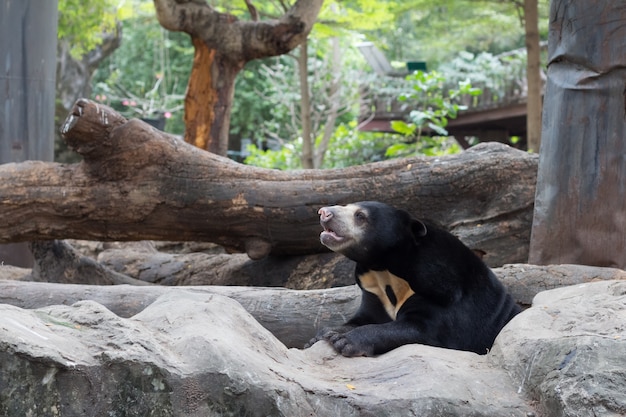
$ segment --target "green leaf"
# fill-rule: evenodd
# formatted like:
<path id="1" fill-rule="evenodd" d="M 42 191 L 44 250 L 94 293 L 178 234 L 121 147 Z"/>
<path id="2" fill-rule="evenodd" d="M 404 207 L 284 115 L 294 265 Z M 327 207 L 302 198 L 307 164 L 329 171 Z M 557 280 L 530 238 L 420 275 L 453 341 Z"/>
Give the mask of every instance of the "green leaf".
<path id="1" fill-rule="evenodd" d="M 406 136 L 410 136 L 414 134 L 416 127 L 414 124 L 408 124 L 405 122 L 400 120 L 396 120 L 391 122 L 391 127 L 393 130 Z"/>
<path id="2" fill-rule="evenodd" d="M 385 153 L 385 156 L 392 158 L 396 157 L 403 156 L 409 152 L 410 147 L 408 144 L 402 143 L 397 143 L 388 147 Z"/>
<path id="3" fill-rule="evenodd" d="M 417 126 L 423 126 L 427 120 L 433 117 L 433 112 L 431 111 L 425 111 L 413 110 L 409 115 L 410 120 L 411 118 L 412 123 L 416 125 Z"/>
<path id="4" fill-rule="evenodd" d="M 432 123 L 428 123 L 429 128 L 430 128 L 441 136 L 448 136 L 448 131 L 444 128 L 441 126 L 431 122 Z"/>

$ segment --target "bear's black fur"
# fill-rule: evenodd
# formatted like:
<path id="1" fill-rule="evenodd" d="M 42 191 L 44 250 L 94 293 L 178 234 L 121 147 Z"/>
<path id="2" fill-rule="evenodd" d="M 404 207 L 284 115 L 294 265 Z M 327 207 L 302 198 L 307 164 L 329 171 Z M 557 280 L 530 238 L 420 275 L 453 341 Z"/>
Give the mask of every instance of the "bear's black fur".
<path id="1" fill-rule="evenodd" d="M 354 317 L 339 329 L 323 329 L 309 342 L 308 347 L 319 340 L 328 340 L 338 352 L 345 356 L 371 356 L 384 353 L 405 344 L 418 343 L 485 354 L 491 347 L 498 333 L 520 310 L 493 273 L 476 254 L 450 233 L 430 223 L 414 219 L 406 212 L 378 202 L 361 202 L 344 206 L 325 207 L 319 210 L 321 224 L 324 229 L 320 237 L 322 243 L 332 250 L 356 261 L 356 280 L 362 291 L 361 305 Z"/>

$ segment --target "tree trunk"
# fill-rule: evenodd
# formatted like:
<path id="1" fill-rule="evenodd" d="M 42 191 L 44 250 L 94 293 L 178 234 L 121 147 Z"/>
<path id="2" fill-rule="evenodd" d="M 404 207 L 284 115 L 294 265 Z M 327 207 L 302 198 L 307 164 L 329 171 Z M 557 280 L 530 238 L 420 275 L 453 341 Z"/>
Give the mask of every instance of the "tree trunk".
<path id="1" fill-rule="evenodd" d="M 55 160 L 61 162 L 69 162 L 73 159 L 79 159 L 76 154 L 66 149 L 60 134 L 61 123 L 72 108 L 78 98 L 91 96 L 91 83 L 93 74 L 100 63 L 114 52 L 121 44 L 122 35 L 121 30 L 121 24 L 117 24 L 115 32 L 102 34 L 102 43 L 86 53 L 78 59 L 71 55 L 71 45 L 69 41 L 64 39 L 59 39 L 57 50 L 56 93 L 57 97 L 54 116 L 55 122 L 54 130 L 55 136 Z"/>
<path id="2" fill-rule="evenodd" d="M 230 125 L 230 114 L 232 107 L 234 94 L 235 78 L 245 63 L 231 60 L 222 53 L 214 49 L 210 49 L 202 40 L 196 37 L 191 37 L 195 50 L 192 68 L 185 99 L 185 141 L 200 148 L 219 155 L 226 156 L 228 148 L 228 141 Z"/>
<path id="3" fill-rule="evenodd" d="M 97 260 L 101 267 L 111 271 L 143 282 L 173 286 L 208 285 L 233 285 L 267 287 L 282 287 L 294 289 L 318 289 L 349 285 L 354 284 L 354 262 L 340 255 L 332 253 L 325 253 L 297 256 L 269 256 L 261 260 L 253 261 L 243 254 L 165 253 L 154 250 L 152 252 L 133 250 L 130 244 L 120 243 L 121 249 L 108 249 L 98 255 Z M 94 284 L 89 275 L 73 282 L 79 284 Z M 45 281 L 54 282 L 54 277 Z"/>
<path id="4" fill-rule="evenodd" d="M 129 284 L 134 285 L 150 285 L 148 282 L 134 279 L 105 267 L 93 260 L 80 254 L 64 241 L 40 241 L 30 243 L 30 248 L 35 259 L 34 265 L 30 275 L 26 279 L 39 282 L 74 284 L 109 285 Z"/>
<path id="5" fill-rule="evenodd" d="M 169 30 L 186 32 L 191 36 L 195 51 L 194 59 L 185 102 L 185 119 L 186 125 L 185 140 L 201 148 L 223 156 L 227 154 L 230 118 L 236 75 L 248 61 L 287 53 L 304 41 L 312 28 L 322 4 L 322 0 L 298 0 L 279 19 L 258 21 L 258 14 L 251 4 L 247 2 L 253 21 L 241 21 L 233 15 L 218 12 L 208 2 L 192 0 L 154 0 L 157 17 L 162 26 Z"/>
<path id="6" fill-rule="evenodd" d="M 527 138 L 528 150 L 534 152 L 538 153 L 540 149 L 542 122 L 542 86 L 540 62 L 540 41 L 538 25 L 538 4 L 537 0 L 524 0 L 525 37 L 527 53 Z"/>
<path id="7" fill-rule="evenodd" d="M 626 268 L 626 124 L 625 109 L 626 75 L 626 9 L 623 3 L 604 0 L 583 0 L 575 2 L 552 2 L 550 13 L 548 75 L 545 98 L 544 128 L 529 262 L 538 264 L 569 263 Z"/>
<path id="8" fill-rule="evenodd" d="M 31 271 L 26 269 L 18 279 L 31 281 L 68 284 L 113 285 L 123 284 L 144 285 L 158 284 L 169 286 L 227 285 L 267 287 L 282 287 L 294 289 L 321 289 L 354 284 L 354 262 L 340 255 L 331 252 L 299 256 L 269 256 L 261 260 L 253 261 L 243 254 L 205 253 L 200 252 L 186 253 L 170 253 L 160 252 L 148 241 L 129 243 L 117 242 L 97 255 L 93 254 L 85 255 L 65 241 L 37 241 L 30 245 L 36 261 Z M 0 274 L 1 280 L 5 271 L 4 266 Z"/>
<path id="9" fill-rule="evenodd" d="M 15 2 L 4 2 L 0 16 L 0 61 L 2 86 L 0 92 L 0 164 L 30 160 L 41 160 L 52 161 L 54 156 L 54 112 L 55 94 L 54 83 L 56 67 L 55 62 L 57 23 L 57 0 L 44 2 L 28 0 Z M 10 245 L 0 245 L 0 264 L 4 263 L 19 266 L 32 266 L 32 259 L 25 244 L 19 243 Z"/>
<path id="10" fill-rule="evenodd" d="M 324 126 L 322 137 L 319 144 L 315 149 L 314 166 L 319 169 L 323 165 L 325 154 L 328 149 L 329 144 L 335 129 L 335 124 L 339 114 L 340 106 L 340 101 L 338 95 L 340 87 L 341 77 L 341 53 L 339 40 L 338 36 L 331 39 L 332 47 L 332 66 L 331 77 L 329 90 L 330 106 Z"/>
<path id="11" fill-rule="evenodd" d="M 300 46 L 300 52 L 298 56 L 298 65 L 300 96 L 300 114 L 302 137 L 303 142 L 302 147 L 301 164 L 304 169 L 311 169 L 315 168 L 314 163 L 315 138 L 313 137 L 311 115 L 310 89 L 308 81 L 308 44 L 305 40 Z"/>
<path id="12" fill-rule="evenodd" d="M 507 256 L 489 263 L 516 262 L 527 253 L 528 232 L 532 211 L 537 157 L 499 144 L 484 144 L 458 155 L 438 158 L 407 158 L 342 169 L 283 172 L 241 165 L 226 158 L 203 152 L 136 119 L 128 121 L 108 107 L 86 100 L 79 100 L 64 125 L 63 132 L 68 144 L 83 156 L 83 162 L 73 165 L 33 162 L 0 166 L 0 218 L 0 242 L 73 238 L 93 240 L 150 240 L 209 241 L 217 243 L 232 251 L 246 252 L 253 260 L 270 254 L 303 254 L 325 251 L 318 238 L 320 229 L 317 211 L 321 206 L 367 200 L 380 200 L 407 210 L 417 217 L 428 218 L 447 226 L 472 248 L 486 252 L 488 261 L 498 247 L 501 255 L 506 248 Z"/>

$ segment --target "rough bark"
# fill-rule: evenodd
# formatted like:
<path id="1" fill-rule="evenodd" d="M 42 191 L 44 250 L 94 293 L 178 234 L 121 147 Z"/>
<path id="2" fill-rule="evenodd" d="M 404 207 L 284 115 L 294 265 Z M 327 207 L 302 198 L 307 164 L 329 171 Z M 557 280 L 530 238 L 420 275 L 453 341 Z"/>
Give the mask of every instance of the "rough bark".
<path id="1" fill-rule="evenodd" d="M 529 262 L 541 264 L 568 263 L 626 268 L 626 119 L 625 115 L 626 67 L 626 8 L 623 3 L 603 0 L 583 0 L 576 2 L 551 1 L 548 53 L 548 75 L 546 88 L 544 121 L 535 210 Z"/>
<path id="2" fill-rule="evenodd" d="M 39 241 L 29 244 L 35 260 L 32 272 L 27 278 L 28 280 L 53 283 L 70 283 L 75 284 L 80 283 L 96 285 L 115 285 L 120 284 L 143 285 L 149 285 L 148 282 L 131 278 L 103 266 L 94 260 L 78 253 L 69 245 L 62 241 Z"/>
<path id="3" fill-rule="evenodd" d="M 269 256 L 261 260 L 253 261 L 243 254 L 205 253 L 200 252 L 171 254 L 157 251 L 151 242 L 146 241 L 129 243 L 117 242 L 111 244 L 113 248 L 107 249 L 98 254 L 84 254 L 64 241 L 41 241 L 30 244 L 36 259 L 31 273 L 22 275 L 21 280 L 56 283 L 102 285 L 128 284 L 141 285 L 156 284 L 174 286 L 215 285 L 277 287 L 296 289 L 320 289 L 354 284 L 354 263 L 341 255 L 327 253 L 299 256 Z"/>
<path id="4" fill-rule="evenodd" d="M 235 78 L 246 63 L 233 61 L 231 57 L 213 49 L 209 49 L 200 38 L 192 37 L 192 42 L 194 46 L 194 58 L 185 99 L 185 141 L 197 147 L 219 155 L 227 155 L 230 116 L 234 94 Z"/>
<path id="5" fill-rule="evenodd" d="M 318 239 L 320 229 L 317 211 L 321 206 L 365 200 L 379 200 L 406 209 L 418 218 L 429 218 L 449 228 L 473 249 L 485 251 L 485 261 L 492 265 L 525 261 L 530 221 L 532 213 L 537 157 L 499 144 L 484 144 L 458 155 L 439 158 L 413 158 L 394 160 L 343 169 L 282 172 L 251 167 L 199 150 L 136 119 L 128 121 L 110 108 L 80 99 L 63 126 L 63 133 L 69 145 L 84 157 L 81 163 L 70 165 L 30 161 L 0 166 L 0 215 L 4 220 L 0 225 L 0 242 L 9 242 L 71 238 L 106 241 L 123 240 L 213 241 L 232 251 L 246 252 L 253 260 L 269 255 L 318 253 L 324 250 Z"/>
<path id="6" fill-rule="evenodd" d="M 150 283 L 175 286 L 202 285 L 240 285 L 244 286 L 283 287 L 294 289 L 318 289 L 349 285 L 354 284 L 354 263 L 343 256 L 332 253 L 327 253 L 297 256 L 269 256 L 261 260 L 253 261 L 243 254 L 206 254 L 202 253 L 174 254 L 159 252 L 141 252 L 129 250 L 126 244 L 123 248 L 107 250 L 98 255 L 97 260 L 103 267 L 132 278 Z M 81 283 L 89 283 L 86 278 Z"/>
<path id="7" fill-rule="evenodd" d="M 55 109 L 55 160 L 62 162 L 74 161 L 78 159 L 78 155 L 66 149 L 60 134 L 61 124 L 78 98 L 91 96 L 91 83 L 93 74 L 100 63 L 114 52 L 121 44 L 122 35 L 121 30 L 121 24 L 118 24 L 114 33 L 103 33 L 102 38 L 102 43 L 79 58 L 71 56 L 71 43 L 65 39 L 59 39 L 57 47 L 56 94 L 57 98 Z"/>
<path id="8" fill-rule="evenodd" d="M 538 25 L 538 0 L 524 0 L 525 38 L 527 53 L 527 138 L 528 150 L 538 153 L 540 149 L 541 137 L 542 103 L 542 86 L 540 62 L 540 39 Z"/>
<path id="9" fill-rule="evenodd" d="M 161 252 L 129 250 L 127 243 L 120 248 L 106 250 L 97 256 L 98 262 L 114 271 L 139 280 L 168 285 L 227 285 L 278 286 L 300 290 L 321 289 L 354 284 L 354 263 L 341 255 L 330 253 L 302 256 L 280 257 L 269 257 L 260 261 L 251 261 L 244 255 L 213 255 L 201 253 L 179 254 L 170 254 Z M 554 288 L 597 280 L 626 279 L 626 272 L 619 269 L 590 267 L 579 265 L 557 265 L 541 266 L 521 264 L 509 264 L 493 270 L 510 290 L 519 304 L 530 305 L 535 293 Z"/>
<path id="10" fill-rule="evenodd" d="M 252 5 L 248 3 L 248 7 L 252 15 L 252 21 L 242 21 L 233 15 L 217 12 L 208 2 L 189 0 L 184 1 L 164 0 L 154 0 L 158 21 L 167 29 L 174 31 L 184 31 L 191 36 L 195 50 L 194 61 L 185 99 L 185 120 L 186 124 L 185 141 L 217 154 L 225 156 L 227 151 L 230 119 L 236 76 L 248 61 L 287 53 L 304 41 L 314 24 L 322 4 L 322 0 L 299 0 L 278 19 L 260 21 Z"/>

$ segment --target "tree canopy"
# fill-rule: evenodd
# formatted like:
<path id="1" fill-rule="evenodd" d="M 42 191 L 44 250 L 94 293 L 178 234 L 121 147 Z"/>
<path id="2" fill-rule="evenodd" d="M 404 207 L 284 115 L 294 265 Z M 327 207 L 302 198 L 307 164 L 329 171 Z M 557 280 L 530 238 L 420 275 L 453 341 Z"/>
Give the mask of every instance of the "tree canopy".
<path id="1" fill-rule="evenodd" d="M 73 47 L 72 54 L 76 56 L 82 55 L 93 49 L 102 42 L 103 33 L 115 31 L 118 21 L 127 19 L 133 15 L 132 2 L 121 2 L 113 0 L 96 0 L 88 2 L 77 0 L 58 0 L 58 38 L 68 40 Z"/>
<path id="2" fill-rule="evenodd" d="M 503 2 L 467 0 L 447 0 L 436 2 L 432 0 L 389 1 L 354 0 L 350 1 L 325 1 L 308 42 L 308 77 L 313 116 L 318 118 L 311 136 L 319 141 L 326 126 L 323 115 L 332 103 L 326 102 L 331 84 L 332 39 L 339 37 L 341 50 L 341 110 L 338 118 L 333 121 L 329 161 L 321 166 L 343 165 L 337 155 L 353 155 L 352 163 L 361 163 L 384 158 L 384 150 L 398 139 L 381 134 L 359 133 L 357 127 L 359 84 L 366 80 L 371 71 L 355 46 L 364 40 L 372 40 L 399 69 L 409 60 L 427 61 L 428 70 L 449 66 L 462 53 L 469 53 L 476 57 L 485 52 L 493 54 L 524 46 L 524 33 L 519 2 Z M 139 11 L 122 17 L 123 39 L 121 48 L 97 71 L 94 94 L 128 116 L 139 115 L 139 99 L 150 101 L 155 92 L 161 100 L 162 114 L 168 114 L 166 131 L 183 134 L 181 100 L 193 58 L 193 48 L 187 35 L 162 29 L 157 23 L 151 1 L 139 1 Z M 299 167 L 298 161 L 286 162 L 289 153 L 301 152 L 301 120 L 298 114 L 301 96 L 298 86 L 296 59 L 299 51 L 287 55 L 249 62 L 237 76 L 231 117 L 230 136 L 233 144 L 247 138 L 256 147 L 248 161 L 271 166 L 275 160 L 280 167 Z M 210 3 L 217 11 L 248 20 L 254 12 L 259 19 L 277 18 L 285 9 L 277 2 L 234 2 L 214 1 Z M 540 2 L 540 31 L 545 39 L 547 22 L 547 0 Z M 234 154 L 247 153 L 247 140 L 242 146 L 230 145 Z M 271 156 L 267 146 L 282 150 L 282 155 Z M 339 149 L 359 143 L 358 149 Z"/>

